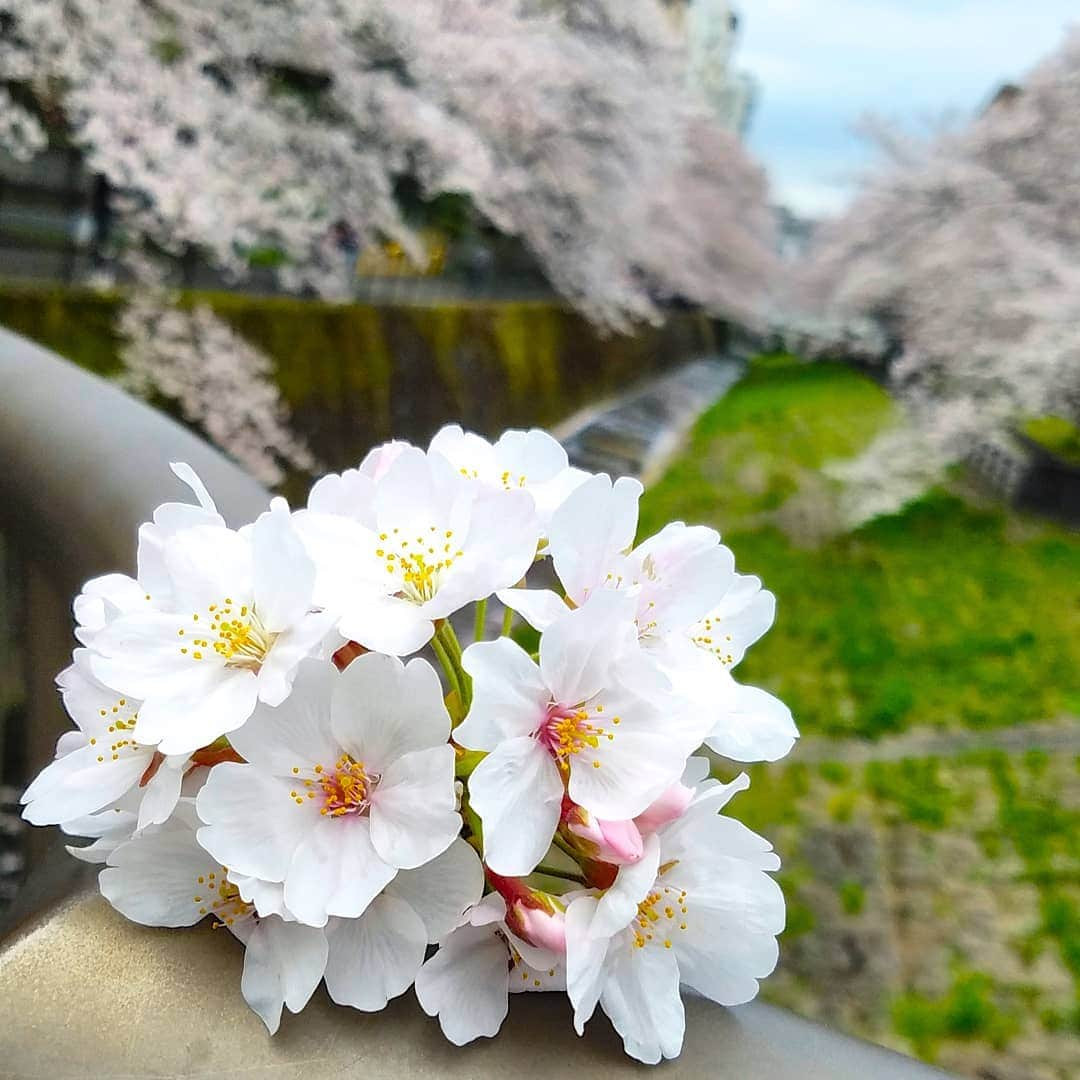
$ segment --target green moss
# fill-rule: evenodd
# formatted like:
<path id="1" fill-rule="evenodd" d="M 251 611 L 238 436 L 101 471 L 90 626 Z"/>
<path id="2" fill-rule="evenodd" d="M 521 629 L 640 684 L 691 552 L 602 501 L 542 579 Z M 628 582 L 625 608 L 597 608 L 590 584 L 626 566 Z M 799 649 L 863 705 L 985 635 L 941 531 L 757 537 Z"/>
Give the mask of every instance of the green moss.
<path id="1" fill-rule="evenodd" d="M 1041 446 L 1060 457 L 1075 464 L 1080 464 L 1080 429 L 1068 419 L 1058 416 L 1048 416 L 1030 420 L 1022 426 L 1024 433 Z"/>
<path id="2" fill-rule="evenodd" d="M 262 297 L 226 292 L 187 292 L 179 298 L 182 305 L 205 303 L 273 360 L 276 379 L 297 429 L 327 469 L 353 466 L 371 446 L 394 436 L 423 442 L 442 424 L 453 419 L 487 435 L 515 426 L 548 425 L 649 372 L 702 352 L 706 328 L 693 316 L 676 316 L 662 329 L 644 328 L 634 337 L 600 337 L 586 321 L 559 302 L 466 303 L 428 307 L 334 304 L 289 297 Z M 120 372 L 119 346 L 113 325 L 124 299 L 119 292 L 0 285 L 0 323 L 105 376 Z M 285 490 L 302 495 L 308 478 L 292 477 Z"/>
<path id="3" fill-rule="evenodd" d="M 845 914 L 851 916 L 858 916 L 862 911 L 865 904 L 865 890 L 863 885 L 856 881 L 846 881 L 841 883 L 839 891 L 841 906 Z"/>
<path id="4" fill-rule="evenodd" d="M 935 1059 L 941 1042 L 946 1039 L 971 1040 L 979 1039 L 988 1042 L 997 1049 L 1003 1049 L 1020 1029 L 1020 1019 L 1005 1001 L 1005 996 L 989 976 L 980 972 L 959 970 L 954 973 L 952 985 L 945 995 L 935 998 L 912 992 L 900 995 L 893 1003 L 891 1012 L 895 1031 L 910 1041 L 918 1056 L 931 1061 Z"/>
<path id="5" fill-rule="evenodd" d="M 954 787 L 944 784 L 939 776 L 940 766 L 935 758 L 909 759 L 897 763 L 871 762 L 866 766 L 865 781 L 867 789 L 874 798 L 895 807 L 902 820 L 939 830 L 946 825 L 955 801 Z"/>
<path id="6" fill-rule="evenodd" d="M 854 817 L 858 801 L 858 793 L 852 790 L 841 790 L 830 795 L 826 803 L 826 810 L 830 818 L 837 823 L 844 824 L 849 823 Z"/>
<path id="7" fill-rule="evenodd" d="M 838 785 L 847 783 L 851 777 L 851 768 L 843 762 L 827 761 L 820 764 L 818 770 L 820 776 L 830 784 Z"/>

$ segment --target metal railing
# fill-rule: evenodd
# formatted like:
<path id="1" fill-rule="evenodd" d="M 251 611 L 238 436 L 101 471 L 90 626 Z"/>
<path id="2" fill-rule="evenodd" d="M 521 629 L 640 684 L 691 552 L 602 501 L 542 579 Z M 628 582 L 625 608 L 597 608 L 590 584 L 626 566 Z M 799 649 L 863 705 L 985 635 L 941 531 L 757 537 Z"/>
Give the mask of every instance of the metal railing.
<path id="1" fill-rule="evenodd" d="M 623 1057 L 614 1032 L 598 1019 L 583 1040 L 574 1036 L 565 999 L 555 994 L 519 994 L 503 1032 L 496 1041 L 460 1051 L 445 1042 L 409 995 L 374 1017 L 332 1007 L 321 994 L 272 1041 L 244 1005 L 239 992 L 240 947 L 210 932 L 151 931 L 125 921 L 97 896 L 89 868 L 66 855 L 49 829 L 34 832 L 55 840 L 32 854 L 32 867 L 0 946 L 0 1072 L 7 1076 L 67 1078 L 121 1074 L 126 1076 L 295 1075 L 311 1064 L 374 1076 L 608 1076 L 641 1072 Z M 19 637 L 26 654 L 28 768 L 34 771 L 50 758 L 57 733 L 67 726 L 52 683 L 71 649 L 69 599 L 86 577 L 134 566 L 136 528 L 164 498 L 181 493 L 167 462 L 185 459 L 202 475 L 228 521 L 251 520 L 266 504 L 267 494 L 254 480 L 174 421 L 25 340 L 0 329 L 0 530 L 26 570 Z M 726 1010 L 694 998 L 688 1000 L 685 1054 L 665 1069 L 665 1077 L 764 1077 L 770 1080 L 896 1080 L 943 1075 L 927 1066 L 760 1003 Z"/>

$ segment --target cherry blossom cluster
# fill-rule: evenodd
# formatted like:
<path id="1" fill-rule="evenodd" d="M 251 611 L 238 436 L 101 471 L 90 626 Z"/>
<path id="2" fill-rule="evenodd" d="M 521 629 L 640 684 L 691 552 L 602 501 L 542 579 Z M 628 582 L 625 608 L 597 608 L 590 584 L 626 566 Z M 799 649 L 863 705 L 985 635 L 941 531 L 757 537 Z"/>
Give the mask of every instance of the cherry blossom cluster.
<path id="1" fill-rule="evenodd" d="M 189 466 L 173 465 L 195 502 L 165 502 L 140 529 L 136 576 L 112 574 L 89 581 L 74 603 L 78 647 L 57 685 L 75 725 L 23 797 L 26 820 L 92 840 L 71 854 L 100 865 L 100 893 L 125 917 L 148 926 L 225 928 L 246 945 L 241 994 L 273 1034 L 285 1008 L 300 1012 L 320 983 L 337 1004 L 373 1012 L 410 989 L 455 1045 L 498 1033 L 512 992 L 566 992 L 579 1035 L 599 1004 L 635 1058 L 652 1064 L 680 1053 L 684 1026 L 681 986 L 727 1006 L 749 1001 L 775 965 L 785 910 L 771 845 L 721 810 L 750 780 L 712 780 L 701 747 L 740 762 L 780 759 L 798 736 L 788 709 L 768 692 L 737 682 L 731 672 L 773 621 L 775 600 L 756 577 L 740 575 L 716 531 L 675 522 L 635 547 L 641 484 L 573 469 L 560 445 L 542 431 L 508 431 L 494 444 L 449 425 L 424 449 L 396 441 L 373 450 L 358 468 L 318 480 L 303 510 L 275 498 L 255 522 L 233 530 Z"/>

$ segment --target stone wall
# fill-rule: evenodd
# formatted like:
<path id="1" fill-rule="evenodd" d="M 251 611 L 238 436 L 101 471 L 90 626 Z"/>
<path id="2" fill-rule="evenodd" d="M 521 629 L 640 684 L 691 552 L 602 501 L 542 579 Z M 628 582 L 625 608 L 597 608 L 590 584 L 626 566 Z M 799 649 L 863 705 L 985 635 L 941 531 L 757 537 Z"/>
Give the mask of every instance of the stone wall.
<path id="1" fill-rule="evenodd" d="M 275 361 L 277 381 L 292 412 L 294 425 L 326 466 L 336 469 L 356 463 L 368 448 L 392 436 L 424 440 L 445 421 L 455 420 L 487 434 L 515 425 L 549 425 L 645 376 L 723 347 L 727 330 L 694 313 L 677 312 L 662 328 L 645 327 L 633 337 L 602 336 L 577 314 L 555 301 L 457 304 L 432 307 L 346 304 L 226 293 L 187 294 L 184 302 L 205 301 Z M 71 289 L 10 287 L 0 290 L 0 324 L 43 344 L 86 368 L 107 376 L 120 372 L 119 347 L 114 325 L 122 295 Z"/>

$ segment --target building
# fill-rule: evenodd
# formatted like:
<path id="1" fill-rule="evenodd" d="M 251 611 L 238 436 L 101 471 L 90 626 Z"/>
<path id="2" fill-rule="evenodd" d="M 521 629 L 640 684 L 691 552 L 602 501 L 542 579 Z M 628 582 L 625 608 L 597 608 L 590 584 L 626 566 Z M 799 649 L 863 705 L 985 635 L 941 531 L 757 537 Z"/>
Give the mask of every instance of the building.
<path id="1" fill-rule="evenodd" d="M 756 81 L 747 74 L 733 69 L 733 54 L 738 41 L 739 17 L 728 0 L 661 0 L 676 33 L 685 40 L 688 52 L 688 81 L 704 98 L 714 113 L 725 126 L 741 134 L 748 129 L 758 91 Z"/>

